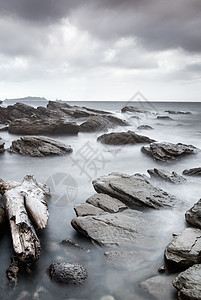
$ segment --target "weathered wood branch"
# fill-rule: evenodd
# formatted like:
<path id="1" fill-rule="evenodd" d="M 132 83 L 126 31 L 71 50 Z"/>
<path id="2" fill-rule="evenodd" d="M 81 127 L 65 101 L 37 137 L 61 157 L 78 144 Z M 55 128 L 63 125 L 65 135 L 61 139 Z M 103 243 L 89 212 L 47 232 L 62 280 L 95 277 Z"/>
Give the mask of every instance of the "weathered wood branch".
<path id="1" fill-rule="evenodd" d="M 0 190 L 3 195 L 3 201 L 10 225 L 13 243 L 14 250 L 21 261 L 26 262 L 32 262 L 36 260 L 40 257 L 41 248 L 39 239 L 38 238 L 34 227 L 31 221 L 33 221 L 37 227 L 41 228 L 45 228 L 47 224 L 49 215 L 47 205 L 46 199 L 49 194 L 49 189 L 45 185 L 37 183 L 33 176 L 27 175 L 24 179 L 21 184 L 16 182 L 0 182 Z"/>

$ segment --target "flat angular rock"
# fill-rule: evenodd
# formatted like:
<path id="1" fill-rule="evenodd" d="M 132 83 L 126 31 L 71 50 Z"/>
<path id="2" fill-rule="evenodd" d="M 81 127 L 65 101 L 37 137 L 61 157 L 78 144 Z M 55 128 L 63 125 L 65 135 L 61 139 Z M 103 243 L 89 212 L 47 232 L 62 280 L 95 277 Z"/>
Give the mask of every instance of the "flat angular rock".
<path id="1" fill-rule="evenodd" d="M 82 285 L 85 281 L 88 275 L 87 276 L 87 271 L 85 267 L 82 265 L 78 263 L 52 263 L 49 268 L 50 278 L 59 283 L 63 284 L 67 284 Z"/>
<path id="2" fill-rule="evenodd" d="M 143 146 L 141 149 L 141 151 L 147 154 L 156 160 L 163 161 L 171 160 L 175 159 L 184 155 L 193 154 L 195 154 L 199 152 L 201 150 L 192 145 L 188 145 L 180 143 L 176 144 L 165 142 L 161 142 L 163 143 L 152 143 L 148 146 Z"/>
<path id="3" fill-rule="evenodd" d="M 3 153 L 5 151 L 4 147 L 5 143 L 3 139 L 2 140 L 0 136 L 0 153 Z"/>
<path id="4" fill-rule="evenodd" d="M 183 172 L 184 175 L 195 176 L 201 176 L 201 167 L 199 167 L 197 168 L 185 169 Z"/>
<path id="5" fill-rule="evenodd" d="M 176 198 L 170 195 L 166 192 L 160 189 L 159 189 L 152 185 L 147 177 L 140 174 L 136 174 L 131 176 L 129 175 L 117 173 L 112 173 L 107 176 L 103 176 L 94 180 L 92 183 L 95 189 L 99 193 L 104 193 L 110 195 L 110 196 L 118 199 L 123 202 L 130 207 L 138 206 L 151 208 L 158 209 L 162 207 L 171 207 L 177 204 Z"/>
<path id="6" fill-rule="evenodd" d="M 186 180 L 183 176 L 182 176 L 173 171 L 174 172 L 170 172 L 166 170 L 154 168 L 155 169 L 151 169 L 147 170 L 147 171 L 151 177 L 152 178 L 162 180 L 176 184 L 181 184 L 187 181 Z"/>
<path id="7" fill-rule="evenodd" d="M 146 143 L 151 143 L 155 141 L 156 140 L 150 139 L 151 138 L 145 136 L 139 135 L 132 131 L 129 131 L 125 132 L 113 132 L 108 134 L 104 134 L 98 137 L 97 140 L 104 144 L 117 145 L 133 144 Z"/>
<path id="8" fill-rule="evenodd" d="M 186 212 L 185 216 L 186 220 L 189 224 L 198 228 L 201 229 L 201 198 L 193 207 Z"/>
<path id="9" fill-rule="evenodd" d="M 195 264 L 195 265 L 189 268 L 183 272 L 178 275 L 173 281 L 173 284 L 175 288 L 179 291 L 178 294 L 178 299 L 181 300 L 201 300 L 201 264 Z"/>
<path id="10" fill-rule="evenodd" d="M 49 118 L 51 119 L 41 119 L 33 117 L 28 119 L 29 118 L 16 119 L 12 121 L 9 125 L 8 130 L 9 133 L 18 134 L 36 135 L 45 134 L 68 134 L 77 135 L 79 131 L 79 126 L 74 122 L 68 122 L 57 119 Z"/>
<path id="11" fill-rule="evenodd" d="M 165 251 L 165 257 L 167 261 L 169 264 L 178 268 L 186 268 L 201 262 L 201 230 L 196 228 L 190 228 L 187 228 L 182 232 L 176 235 L 175 233 L 173 236 L 173 240 L 170 242 Z"/>
<path id="12" fill-rule="evenodd" d="M 96 207 L 95 206 L 88 203 L 84 203 L 82 204 L 81 204 L 74 206 L 74 209 L 76 213 L 76 215 L 80 217 L 80 216 L 84 217 L 82 216 L 98 215 L 106 213 L 100 208 Z"/>
<path id="13" fill-rule="evenodd" d="M 127 207 L 124 203 L 115 198 L 108 196 L 110 195 L 98 193 L 100 194 L 95 194 L 86 200 L 87 203 L 91 204 L 96 207 L 100 208 L 106 212 L 113 213 L 124 211 Z"/>
<path id="14" fill-rule="evenodd" d="M 124 212 L 113 214 L 107 214 L 96 216 L 91 216 L 79 217 L 72 219 L 71 224 L 74 229 L 88 237 L 92 240 L 92 242 L 100 246 L 110 247 L 111 246 L 128 246 L 134 244 L 142 247 L 143 242 L 147 243 L 149 239 L 151 244 L 151 238 L 148 237 L 142 234 L 142 232 L 147 224 L 143 217 L 143 213 L 134 210 L 130 210 L 126 213 Z"/>
<path id="15" fill-rule="evenodd" d="M 117 126 L 128 126 L 129 124 L 129 123 L 121 119 L 111 115 L 106 115 L 102 116 L 100 115 L 96 115 L 94 116 L 90 116 L 85 122 L 80 125 L 80 131 L 83 132 L 94 132 L 103 130 L 107 130 L 110 128 L 114 128 Z"/>
<path id="16" fill-rule="evenodd" d="M 13 153 L 30 156 L 39 157 L 50 155 L 61 155 L 72 152 L 72 150 L 71 146 L 67 145 L 64 144 L 50 138 L 41 136 L 24 136 L 26 137 L 21 137 L 19 140 L 13 141 L 10 150 Z"/>

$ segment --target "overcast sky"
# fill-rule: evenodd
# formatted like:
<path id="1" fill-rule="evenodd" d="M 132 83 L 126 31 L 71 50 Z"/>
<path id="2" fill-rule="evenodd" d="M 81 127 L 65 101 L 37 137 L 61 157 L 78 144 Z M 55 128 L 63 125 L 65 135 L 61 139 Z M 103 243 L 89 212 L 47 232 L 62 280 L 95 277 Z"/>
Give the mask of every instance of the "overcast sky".
<path id="1" fill-rule="evenodd" d="M 39 96 L 51 99 L 80 100 L 129 100 L 138 90 L 149 100 L 201 100 L 201 0 L 51 0 L 0 0 L 0 99 L 30 96 Z"/>

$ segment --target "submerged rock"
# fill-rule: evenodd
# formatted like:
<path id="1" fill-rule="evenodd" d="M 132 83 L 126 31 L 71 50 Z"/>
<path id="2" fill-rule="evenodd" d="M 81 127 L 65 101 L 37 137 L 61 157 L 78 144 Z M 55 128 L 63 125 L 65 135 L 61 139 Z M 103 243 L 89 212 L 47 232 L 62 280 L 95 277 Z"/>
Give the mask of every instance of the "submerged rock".
<path id="1" fill-rule="evenodd" d="M 36 118 L 32 117 L 34 118 L 29 118 L 17 119 L 13 121 L 9 124 L 8 131 L 9 133 L 18 134 L 36 135 L 41 134 L 78 134 L 79 130 L 79 126 L 74 122 L 67 122 L 57 119 L 40 119 Z"/>
<path id="2" fill-rule="evenodd" d="M 201 229 L 201 198 L 193 207 L 186 212 L 185 216 L 186 220 L 189 224 Z"/>
<path id="3" fill-rule="evenodd" d="M 174 172 L 170 172 L 166 170 L 154 168 L 155 169 L 151 169 L 147 170 L 147 171 L 151 177 L 151 178 L 163 180 L 176 184 L 181 184 L 187 181 L 186 180 L 183 176 L 182 176 L 173 171 Z"/>
<path id="4" fill-rule="evenodd" d="M 201 167 L 199 167 L 197 168 L 185 169 L 183 172 L 184 175 L 195 176 L 201 176 Z"/>
<path id="5" fill-rule="evenodd" d="M 80 125 L 80 131 L 83 132 L 92 132 L 104 130 L 108 130 L 110 128 L 114 128 L 117 126 L 126 126 L 130 125 L 129 123 L 121 119 L 111 115 L 107 115 L 103 116 L 99 115 L 96 115 L 89 117 L 85 122 Z"/>
<path id="6" fill-rule="evenodd" d="M 201 264 L 195 264 L 195 265 L 189 268 L 183 272 L 178 275 L 173 281 L 173 284 L 176 289 L 179 290 L 178 295 L 178 299 L 181 300 L 201 300 Z"/>
<path id="7" fill-rule="evenodd" d="M 201 262 L 201 230 L 196 228 L 190 228 L 192 227 L 188 228 L 187 228 L 182 232 L 178 234 L 174 234 L 173 236 L 173 240 L 170 242 L 165 251 L 165 257 L 167 261 L 167 263 L 175 267 L 180 268 L 186 268 Z"/>
<path id="8" fill-rule="evenodd" d="M 188 145 L 180 143 L 175 144 L 166 142 L 158 143 L 157 141 L 156 143 L 152 143 L 148 146 L 143 146 L 141 149 L 141 151 L 149 155 L 153 158 L 157 160 L 163 161 L 172 160 L 184 155 L 193 154 L 195 154 L 199 152 L 201 150 L 192 145 Z"/>
<path id="9" fill-rule="evenodd" d="M 174 295 L 175 291 L 172 285 L 172 280 L 176 277 L 173 275 L 163 276 L 159 275 L 150 278 L 142 282 L 140 282 L 139 286 L 145 290 L 148 294 L 154 297 L 154 299 L 159 299 L 157 300 L 166 299 L 174 299 Z"/>
<path id="10" fill-rule="evenodd" d="M 88 275 L 87 276 L 87 271 L 84 265 L 82 265 L 79 263 L 52 263 L 49 268 L 50 277 L 55 281 L 62 284 L 67 284 L 82 285 L 85 281 Z"/>
<path id="11" fill-rule="evenodd" d="M 19 140 L 13 141 L 10 150 L 13 153 L 24 155 L 27 155 L 36 157 L 40 157 L 50 155 L 61 155 L 72 152 L 72 149 L 70 145 L 66 145 L 50 138 L 41 136 L 24 136 L 26 137 L 21 137 Z"/>
<path id="12" fill-rule="evenodd" d="M 167 121 L 172 120 L 174 120 L 168 116 L 157 116 L 157 119 L 162 120 L 169 120 Z"/>
<path id="13" fill-rule="evenodd" d="M 160 189 L 159 189 L 152 185 L 147 177 L 140 174 L 136 174 L 131 176 L 129 175 L 118 173 L 110 173 L 112 174 L 95 179 L 92 183 L 95 189 L 99 193 L 104 193 L 110 195 L 110 196 L 118 199 L 123 202 L 130 207 L 138 206 L 151 208 L 158 209 L 162 207 L 171 207 L 177 204 L 176 198 L 170 195 L 166 192 Z"/>
<path id="14" fill-rule="evenodd" d="M 99 193 L 100 194 L 95 194 L 86 200 L 87 203 L 91 204 L 96 207 L 101 208 L 103 211 L 111 213 L 115 213 L 120 212 L 128 208 L 126 205 L 119 200 L 108 195 Z"/>
<path id="15" fill-rule="evenodd" d="M 143 143 L 151 143 L 156 141 L 145 136 L 139 135 L 132 131 L 128 131 L 126 132 L 113 132 L 108 134 L 104 134 L 98 137 L 96 141 L 100 141 L 102 143 L 114 145 L 136 144 Z"/>
<path id="16" fill-rule="evenodd" d="M 141 125 L 137 127 L 137 129 L 142 130 L 151 130 L 154 128 L 148 125 Z"/>
<path id="17" fill-rule="evenodd" d="M 6 150 L 4 148 L 5 142 L 4 141 L 0 136 L 0 153 L 2 153 Z"/>

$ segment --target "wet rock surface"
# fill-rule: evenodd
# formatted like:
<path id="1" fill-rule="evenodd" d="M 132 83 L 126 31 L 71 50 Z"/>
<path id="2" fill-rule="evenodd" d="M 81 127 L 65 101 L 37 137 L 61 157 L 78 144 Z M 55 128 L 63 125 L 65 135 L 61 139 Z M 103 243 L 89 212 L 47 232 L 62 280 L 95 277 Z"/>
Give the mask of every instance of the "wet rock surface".
<path id="1" fill-rule="evenodd" d="M 10 150 L 13 153 L 24 155 L 26 155 L 36 157 L 41 157 L 51 155 L 63 155 L 67 153 L 71 153 L 72 149 L 70 145 L 66 145 L 50 138 L 41 136 L 24 136 L 26 137 L 21 137 L 19 140 L 13 141 Z"/>
<path id="2" fill-rule="evenodd" d="M 2 153 L 6 150 L 4 148 L 5 142 L 4 141 L 0 136 L 0 153 Z"/>
<path id="3" fill-rule="evenodd" d="M 137 127 L 137 129 L 142 130 L 151 130 L 154 128 L 148 125 L 141 125 Z"/>
<path id="4" fill-rule="evenodd" d="M 174 287 L 178 289 L 178 299 L 181 300 L 200 300 L 201 298 L 201 264 L 195 264 L 195 265 L 189 268 L 183 272 L 178 275 L 173 281 L 173 283 Z"/>
<path id="5" fill-rule="evenodd" d="M 151 169 L 147 170 L 147 171 L 151 177 L 151 178 L 156 179 L 162 180 L 176 184 L 181 184 L 187 181 L 186 180 L 183 176 L 182 176 L 173 171 L 174 172 L 170 172 L 166 170 L 154 168 L 155 169 Z"/>
<path id="6" fill-rule="evenodd" d="M 185 155 L 194 154 L 196 154 L 201 150 L 192 145 L 188 145 L 180 143 L 175 144 L 166 142 L 161 142 L 163 143 L 152 143 L 148 146 L 143 146 L 141 149 L 142 152 L 147 154 L 156 160 L 163 161 L 172 160 Z"/>
<path id="7" fill-rule="evenodd" d="M 5 212 L 4 208 L 0 205 L 0 229 L 3 224 L 4 224 L 6 216 L 5 217 Z"/>
<path id="8" fill-rule="evenodd" d="M 167 116 L 157 116 L 158 121 L 159 120 L 163 120 L 172 121 L 173 119 L 171 117 Z"/>
<path id="9" fill-rule="evenodd" d="M 201 176 L 201 167 L 199 167 L 197 168 L 185 169 L 183 172 L 184 175 L 195 176 Z"/>
<path id="10" fill-rule="evenodd" d="M 108 134 L 104 134 L 98 137 L 97 140 L 98 141 L 102 142 L 100 143 L 115 145 L 135 144 L 144 143 L 151 143 L 156 141 L 145 136 L 139 135 L 132 131 L 128 131 L 126 132 L 113 132 Z"/>
<path id="11" fill-rule="evenodd" d="M 123 211 L 128 208 L 126 205 L 117 199 L 109 196 L 110 195 L 98 193 L 100 194 L 95 194 L 90 197 L 85 201 L 90 204 L 91 204 L 96 207 L 101 208 L 103 211 L 111 213 L 115 213 Z"/>
<path id="12" fill-rule="evenodd" d="M 50 278 L 59 283 L 63 284 L 67 284 L 82 285 L 85 281 L 88 275 L 87 276 L 87 271 L 84 265 L 83 265 L 79 263 L 52 263 L 49 268 L 49 270 Z"/>
<path id="13" fill-rule="evenodd" d="M 79 126 L 81 132 L 94 132 L 103 130 L 104 131 L 108 130 L 110 128 L 114 128 L 118 126 L 126 126 L 130 125 L 129 123 L 121 119 L 111 115 L 107 115 L 103 116 L 99 115 L 100 116 L 94 115 L 96 116 L 91 116 L 84 122 Z"/>
<path id="14" fill-rule="evenodd" d="M 8 131 L 9 133 L 18 134 L 36 135 L 41 134 L 70 134 L 74 135 L 78 134 L 79 130 L 79 126 L 74 122 L 68 122 L 56 119 L 38 119 L 33 118 L 27 119 L 29 118 L 24 118 L 22 119 L 17 119 L 13 121 L 9 124 Z"/>
<path id="15" fill-rule="evenodd" d="M 190 228 L 187 228 L 182 232 L 178 234 L 174 234 L 173 236 L 173 240 L 170 242 L 165 251 L 165 258 L 168 264 L 172 265 L 173 267 L 180 268 L 186 268 L 201 262 L 201 230 L 196 228 L 188 227 Z"/>
<path id="16" fill-rule="evenodd" d="M 170 207 L 174 206 L 178 204 L 176 198 L 170 195 L 166 192 L 160 189 L 159 189 L 152 185 L 147 177 L 140 174 L 136 174 L 131 176 L 129 175 L 118 173 L 112 173 L 108 175 L 100 177 L 96 179 L 92 182 L 95 189 L 98 193 L 104 193 L 110 195 L 110 196 L 118 199 L 123 202 L 127 205 L 131 207 L 136 206 L 147 207 L 151 208 L 158 209 L 162 207 Z"/>
<path id="17" fill-rule="evenodd" d="M 201 198 L 193 207 L 186 212 L 185 216 L 187 223 L 188 223 L 193 226 L 198 228 L 201 229 Z"/>

